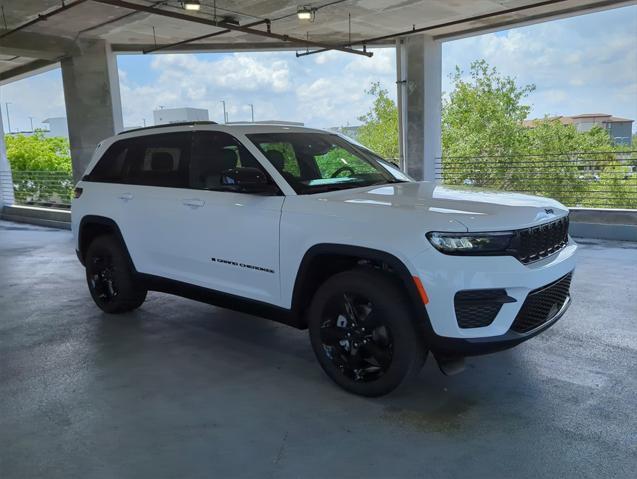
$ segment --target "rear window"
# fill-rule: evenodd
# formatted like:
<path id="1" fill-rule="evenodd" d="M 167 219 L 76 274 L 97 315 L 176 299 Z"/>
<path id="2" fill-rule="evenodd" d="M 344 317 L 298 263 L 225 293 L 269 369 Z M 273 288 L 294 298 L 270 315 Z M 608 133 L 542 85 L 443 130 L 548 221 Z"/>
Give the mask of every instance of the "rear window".
<path id="1" fill-rule="evenodd" d="M 111 146 L 99 161 L 93 170 L 85 179 L 88 181 L 182 188 L 188 188 L 188 176 L 190 155 L 191 133 L 173 133 L 157 135 L 148 135 L 135 138 L 121 140 Z"/>

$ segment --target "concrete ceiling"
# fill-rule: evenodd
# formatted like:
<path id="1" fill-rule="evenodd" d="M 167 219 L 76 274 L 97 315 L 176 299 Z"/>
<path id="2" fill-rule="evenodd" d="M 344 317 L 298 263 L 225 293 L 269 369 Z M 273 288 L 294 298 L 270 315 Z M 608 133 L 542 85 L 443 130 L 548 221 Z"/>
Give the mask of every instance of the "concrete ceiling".
<path id="1" fill-rule="evenodd" d="M 231 16 L 242 25 L 269 18 L 272 32 L 334 45 L 350 44 L 349 15 L 351 15 L 351 44 L 359 48 L 363 40 L 416 28 L 433 27 L 427 33 L 442 39 L 497 29 L 516 24 L 533 22 L 629 4 L 634 1 L 594 0 L 566 0 L 549 2 L 538 0 L 348 0 L 335 2 L 331 0 L 311 1 L 265 0 L 216 0 L 217 17 Z M 111 43 L 115 51 L 140 51 L 219 31 L 217 27 L 132 10 L 89 0 L 12 34 L 0 38 L 0 81 L 10 80 L 35 68 L 41 68 L 75 52 L 77 38 L 101 38 Z M 243 32 L 232 32 L 185 45 L 174 51 L 242 50 L 307 48 L 296 43 L 267 38 Z M 62 5 L 60 0 L 0 0 L 4 10 L 4 18 L 0 17 L 0 35 Z M 165 11 L 191 15 L 208 20 L 214 20 L 213 0 L 201 0 L 202 8 L 199 13 L 185 12 L 178 1 L 127 0 L 137 5 L 154 6 Z M 299 5 L 308 5 L 317 9 L 314 22 L 300 21 L 295 14 Z M 512 8 L 534 6 L 510 13 L 500 13 Z M 486 18 L 469 20 L 475 16 L 497 14 Z M 391 44 L 395 39 L 383 39 L 380 44 Z M 444 23 L 462 21 L 453 25 L 434 27 Z M 265 31 L 265 24 L 253 28 Z M 78 0 L 66 0 L 67 6 Z"/>

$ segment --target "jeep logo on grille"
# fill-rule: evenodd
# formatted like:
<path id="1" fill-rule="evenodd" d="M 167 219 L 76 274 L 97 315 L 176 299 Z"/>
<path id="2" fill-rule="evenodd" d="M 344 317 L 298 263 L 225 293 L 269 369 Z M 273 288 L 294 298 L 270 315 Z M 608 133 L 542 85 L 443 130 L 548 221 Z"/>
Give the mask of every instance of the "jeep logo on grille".
<path id="1" fill-rule="evenodd" d="M 546 214 L 554 214 L 554 210 L 549 208 L 545 208 L 544 210 Z"/>

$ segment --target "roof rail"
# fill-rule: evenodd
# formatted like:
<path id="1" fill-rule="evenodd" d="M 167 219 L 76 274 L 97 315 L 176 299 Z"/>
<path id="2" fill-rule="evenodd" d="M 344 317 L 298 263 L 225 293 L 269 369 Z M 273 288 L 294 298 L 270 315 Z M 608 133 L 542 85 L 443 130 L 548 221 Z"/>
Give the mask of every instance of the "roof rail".
<path id="1" fill-rule="evenodd" d="M 120 135 L 132 132 L 142 131 L 161 128 L 184 126 L 209 125 L 215 125 L 219 123 L 212 121 L 188 121 L 186 122 L 179 122 L 150 126 L 129 129 L 121 131 L 116 135 Z"/>

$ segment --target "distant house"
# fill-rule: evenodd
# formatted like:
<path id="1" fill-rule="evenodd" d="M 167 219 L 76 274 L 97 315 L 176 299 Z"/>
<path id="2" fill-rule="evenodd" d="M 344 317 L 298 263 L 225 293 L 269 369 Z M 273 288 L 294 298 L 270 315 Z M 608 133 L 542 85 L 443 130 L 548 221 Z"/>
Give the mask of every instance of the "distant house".
<path id="1" fill-rule="evenodd" d="M 560 116 L 546 118 L 549 120 L 558 120 L 565 125 L 574 125 L 578 132 L 584 132 L 589 131 L 595 126 L 605 129 L 616 144 L 630 145 L 632 137 L 632 126 L 633 120 L 613 116 L 609 114 L 599 113 L 593 113 L 589 114 L 583 114 L 572 116 Z M 523 121 L 523 126 L 530 128 L 534 128 L 540 120 L 537 119 Z"/>

